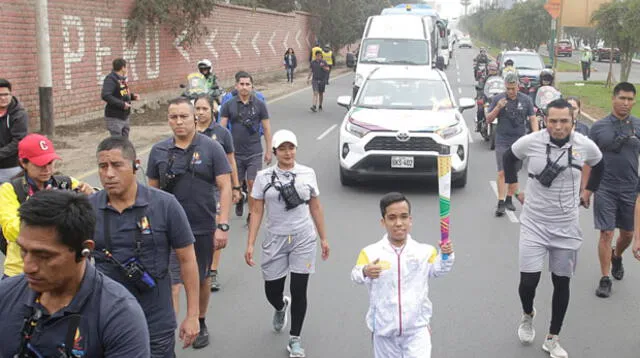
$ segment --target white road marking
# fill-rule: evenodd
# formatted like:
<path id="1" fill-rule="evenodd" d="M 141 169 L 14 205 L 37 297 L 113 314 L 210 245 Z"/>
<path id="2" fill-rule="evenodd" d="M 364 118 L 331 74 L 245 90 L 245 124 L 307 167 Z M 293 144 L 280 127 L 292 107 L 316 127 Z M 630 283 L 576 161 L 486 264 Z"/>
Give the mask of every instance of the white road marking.
<path id="1" fill-rule="evenodd" d="M 321 134 L 317 137 L 317 140 L 321 140 L 337 127 L 337 124 L 334 124 L 331 126 Z"/>
<path id="2" fill-rule="evenodd" d="M 462 94 L 462 90 L 463 89 L 459 88 L 458 89 L 459 94 Z"/>
<path id="3" fill-rule="evenodd" d="M 506 210 L 506 213 L 509 219 L 512 223 L 519 223 L 519 221 L 514 212 L 510 211 L 511 210 Z M 496 198 L 498 198 L 498 192 L 497 185 L 496 181 L 490 181 L 490 185 L 492 188 L 495 194 Z"/>
<path id="4" fill-rule="evenodd" d="M 460 78 L 457 78 L 457 82 L 460 83 L 461 82 Z"/>

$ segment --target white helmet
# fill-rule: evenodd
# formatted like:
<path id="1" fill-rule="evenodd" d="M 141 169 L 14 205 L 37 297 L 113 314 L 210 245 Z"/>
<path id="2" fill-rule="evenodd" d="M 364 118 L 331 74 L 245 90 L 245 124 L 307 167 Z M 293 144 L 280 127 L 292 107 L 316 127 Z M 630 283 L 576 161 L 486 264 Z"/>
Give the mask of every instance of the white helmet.
<path id="1" fill-rule="evenodd" d="M 212 67 L 212 63 L 210 60 L 206 59 L 203 59 L 199 61 L 197 65 L 198 68 L 206 68 L 211 69 Z"/>

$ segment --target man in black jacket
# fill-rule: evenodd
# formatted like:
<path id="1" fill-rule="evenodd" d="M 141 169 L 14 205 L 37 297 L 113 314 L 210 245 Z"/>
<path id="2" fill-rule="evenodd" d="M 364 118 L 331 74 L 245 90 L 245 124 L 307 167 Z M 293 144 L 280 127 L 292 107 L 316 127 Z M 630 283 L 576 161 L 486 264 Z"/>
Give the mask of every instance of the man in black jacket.
<path id="1" fill-rule="evenodd" d="M 102 99 L 107 103 L 105 107 L 105 120 L 107 128 L 111 135 L 129 137 L 130 123 L 129 117 L 131 110 L 131 100 L 139 100 L 139 95 L 132 93 L 129 89 L 127 81 L 127 68 L 126 59 L 118 58 L 113 61 L 113 69 L 111 73 L 105 77 L 102 90 Z"/>
<path id="2" fill-rule="evenodd" d="M 27 113 L 16 97 L 12 96 L 12 88 L 11 84 L 8 80 L 0 78 L 0 183 L 8 181 L 20 172 L 21 168 L 18 163 L 18 142 L 28 134 L 28 117 Z"/>

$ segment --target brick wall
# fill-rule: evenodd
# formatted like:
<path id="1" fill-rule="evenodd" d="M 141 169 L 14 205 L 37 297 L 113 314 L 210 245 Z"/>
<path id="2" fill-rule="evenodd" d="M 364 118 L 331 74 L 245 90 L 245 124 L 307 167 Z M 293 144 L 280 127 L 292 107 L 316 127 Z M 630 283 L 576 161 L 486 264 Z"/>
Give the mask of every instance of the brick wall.
<path id="1" fill-rule="evenodd" d="M 180 94 L 179 84 L 184 83 L 187 74 L 196 70 L 196 64 L 199 59 L 208 58 L 214 63 L 214 70 L 223 81 L 231 79 L 236 71 L 243 69 L 253 74 L 262 74 L 281 70 L 283 54 L 287 47 L 293 47 L 302 62 L 306 60 L 315 37 L 311 31 L 309 14 L 298 12 L 287 14 L 228 5 L 218 5 L 206 23 L 212 33 L 197 45 L 181 52 L 174 44 L 174 40 L 164 28 L 148 29 L 146 35 L 133 46 L 126 46 L 123 30 L 134 0 L 49 0 L 49 18 L 53 79 L 54 112 L 56 124 L 67 124 L 99 116 L 105 104 L 100 97 L 102 79 L 111 70 L 111 61 L 118 56 L 128 59 L 129 79 L 132 90 L 141 93 L 144 99 L 149 100 L 170 94 Z M 35 16 L 35 0 L 1 0 L 0 19 L 4 29 L 0 33 L 0 76 L 9 79 L 13 85 L 13 92 L 28 109 L 32 131 L 39 129 L 38 82 Z"/>

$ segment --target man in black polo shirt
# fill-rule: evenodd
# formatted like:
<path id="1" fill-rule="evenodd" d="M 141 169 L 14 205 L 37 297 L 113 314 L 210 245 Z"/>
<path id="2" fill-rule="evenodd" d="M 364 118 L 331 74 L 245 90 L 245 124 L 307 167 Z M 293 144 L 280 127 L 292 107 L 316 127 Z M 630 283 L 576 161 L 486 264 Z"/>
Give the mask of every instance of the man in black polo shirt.
<path id="1" fill-rule="evenodd" d="M 21 248 L 24 260 L 24 274 L 0 281 L 0 357 L 94 357 L 117 358 L 123 357 L 148 358 L 150 353 L 147 327 L 143 312 L 134 297 L 123 287 L 95 269 L 93 265 L 87 263 L 87 258 L 94 247 L 93 237 L 95 224 L 95 216 L 86 196 L 68 191 L 39 191 L 19 208 L 21 228 L 17 243 Z"/>
<path id="2" fill-rule="evenodd" d="M 130 125 L 131 101 L 140 99 L 139 94 L 130 91 L 127 80 L 127 62 L 122 58 L 118 58 L 113 61 L 113 69 L 111 73 L 104 78 L 101 96 L 106 103 L 105 108 L 105 118 L 106 126 L 111 135 L 129 137 Z"/>
<path id="3" fill-rule="evenodd" d="M 257 173 L 262 167 L 262 157 L 263 149 L 260 142 L 260 125 L 262 125 L 265 143 L 264 162 L 270 164 L 272 160 L 271 143 L 272 136 L 268 111 L 265 103 L 257 98 L 252 92 L 253 86 L 251 76 L 245 72 L 239 72 L 236 76 L 236 88 L 239 94 L 226 101 L 222 107 L 220 124 L 224 127 L 230 128 L 235 148 L 235 154 L 238 171 L 238 178 L 240 182 L 247 180 L 248 193 L 251 193 Z M 253 206 L 253 198 L 249 195 L 248 200 L 249 214 Z M 247 215 L 247 224 L 250 220 L 250 215 Z"/>
<path id="4" fill-rule="evenodd" d="M 313 101 L 310 109 L 314 112 L 318 110 L 322 111 L 323 96 L 330 68 L 326 61 L 323 58 L 323 51 L 316 51 L 314 60 L 310 64 L 310 70 L 307 82 L 311 81 L 313 93 Z"/>
<path id="5" fill-rule="evenodd" d="M 595 294 L 603 298 L 609 297 L 611 293 L 612 282 L 609 276 L 611 274 L 616 280 L 622 280 L 624 273 L 622 262 L 622 255 L 633 239 L 634 225 L 634 214 L 635 204 L 638 192 L 638 163 L 640 152 L 640 120 L 630 114 L 635 102 L 636 89 L 633 84 L 626 82 L 621 82 L 613 89 L 612 104 L 612 114 L 594 123 L 589 132 L 590 138 L 600 147 L 605 165 L 605 169 L 599 190 L 595 193 L 593 210 L 594 214 L 595 228 L 600 231 L 600 236 L 598 248 L 602 276 Z M 619 228 L 619 236 L 613 251 L 612 244 L 615 228 Z"/>
<path id="6" fill-rule="evenodd" d="M 214 250 L 224 248 L 227 242 L 229 226 L 228 219 L 232 197 L 231 192 L 231 168 L 221 145 L 210 138 L 197 132 L 194 106 L 185 98 L 178 98 L 169 102 L 168 113 L 168 121 L 174 135 L 154 145 L 149 156 L 147 173 L 150 185 L 173 194 L 185 210 L 195 239 L 195 249 L 200 281 L 199 314 L 200 334 L 193 344 L 194 348 L 205 348 L 209 343 L 208 331 L 205 322 L 210 295 L 210 283 L 209 272 Z M 217 226 L 216 223 L 216 202 L 215 193 L 216 187 L 220 192 L 220 209 Z M 175 286 L 181 282 L 172 277 L 174 288 L 174 302 L 178 299 Z M 172 274 L 176 271 L 172 267 Z"/>
<path id="7" fill-rule="evenodd" d="M 98 172 L 103 189 L 89 198 L 96 213 L 95 248 L 95 262 L 98 269 L 127 288 L 138 300 L 144 312 L 148 326 L 151 353 L 150 358 L 174 358 L 176 319 L 172 306 L 170 274 L 168 274 L 170 249 L 174 249 L 179 260 L 187 298 L 187 314 L 180 327 L 179 337 L 184 341 L 184 347 L 191 345 L 199 333 L 198 320 L 198 298 L 199 294 L 196 259 L 193 245 L 194 241 L 185 213 L 175 197 L 162 191 L 144 186 L 136 181 L 136 172 L 139 166 L 133 144 L 124 137 L 113 136 L 104 140 L 97 147 Z"/>

